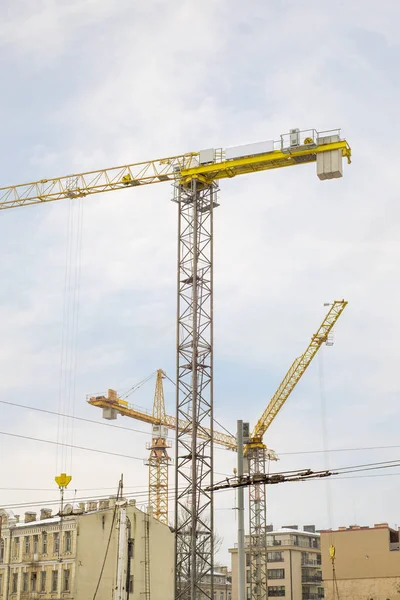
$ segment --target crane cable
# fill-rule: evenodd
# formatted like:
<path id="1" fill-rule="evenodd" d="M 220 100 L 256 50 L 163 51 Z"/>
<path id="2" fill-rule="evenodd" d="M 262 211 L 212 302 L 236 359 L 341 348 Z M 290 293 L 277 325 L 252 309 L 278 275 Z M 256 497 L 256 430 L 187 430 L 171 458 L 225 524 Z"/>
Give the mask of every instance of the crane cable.
<path id="1" fill-rule="evenodd" d="M 65 260 L 61 345 L 59 378 L 58 409 L 59 414 L 57 428 L 56 472 L 66 472 L 72 468 L 74 429 L 74 419 L 66 419 L 63 414 L 68 413 L 74 416 L 78 346 L 80 288 L 82 257 L 83 225 L 83 198 L 70 200 L 67 224 L 67 234 Z"/>
<path id="2" fill-rule="evenodd" d="M 324 466 L 327 472 L 330 470 L 329 442 L 327 419 L 327 410 L 325 388 L 324 365 L 324 353 L 322 347 L 319 356 L 319 385 L 321 412 L 322 440 L 324 455 Z M 332 499 L 332 492 L 331 483 L 329 477 L 325 483 L 326 487 L 326 495 L 328 519 L 328 523 L 330 532 L 329 537 L 329 553 L 332 566 L 332 586 L 333 584 L 332 596 L 333 600 L 337 597 L 337 600 L 340 600 L 335 566 L 336 550 L 334 543 L 334 537 L 332 529 L 333 516 Z"/>

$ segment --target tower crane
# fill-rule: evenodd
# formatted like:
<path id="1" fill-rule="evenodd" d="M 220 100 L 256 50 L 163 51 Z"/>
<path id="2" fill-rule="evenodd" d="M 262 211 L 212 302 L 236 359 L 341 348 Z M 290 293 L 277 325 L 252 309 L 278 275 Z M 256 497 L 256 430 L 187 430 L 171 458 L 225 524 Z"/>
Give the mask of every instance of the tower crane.
<path id="1" fill-rule="evenodd" d="M 348 303 L 344 299 L 332 302 L 329 309 L 317 331 L 312 337 L 305 351 L 295 359 L 257 422 L 251 435 L 245 442 L 245 453 L 247 457 L 249 474 L 257 481 L 257 476 L 265 473 L 266 460 L 277 460 L 277 456 L 272 448 L 267 448 L 263 440 L 264 435 L 298 383 L 320 348 L 324 343 L 328 345 L 332 344 L 330 336 L 333 328 Z M 249 528 L 250 542 L 249 547 L 252 600 L 265 600 L 267 596 L 266 525 L 266 493 L 264 483 L 253 483 L 249 488 Z M 153 424 L 162 423 L 165 428 L 184 431 L 187 425 L 184 421 L 177 423 L 175 417 L 169 416 L 164 412 L 160 420 L 153 414 L 128 404 L 125 400 L 119 399 L 115 390 L 108 390 L 108 396 L 93 396 L 88 399 L 89 404 L 103 409 L 103 417 L 107 419 L 115 419 L 118 414 Z M 213 442 L 230 450 L 237 451 L 236 439 L 228 434 L 213 431 Z M 162 492 L 167 500 L 168 488 L 163 488 Z"/>
<path id="2" fill-rule="evenodd" d="M 174 186 L 174 199 L 178 207 L 177 373 L 176 420 L 187 423 L 183 430 L 178 429 L 175 458 L 175 531 L 175 598 L 185 600 L 197 600 L 201 593 L 212 600 L 213 585 L 208 593 L 202 587 L 205 576 L 213 572 L 213 493 L 205 489 L 213 484 L 213 213 L 218 204 L 219 180 L 257 172 L 316 162 L 318 179 L 323 180 L 342 177 L 342 157 L 350 162 L 351 150 L 346 140 L 341 138 L 340 130 L 324 131 L 293 129 L 278 140 L 224 149 L 210 149 L 154 160 L 37 181 L 0 188 L 0 210 L 65 199 L 72 199 L 98 193 L 170 181 Z"/>
<path id="3" fill-rule="evenodd" d="M 316 333 L 312 336 L 311 340 L 303 354 L 295 359 L 271 399 L 267 407 L 257 422 L 249 439 L 244 440 L 244 450 L 247 457 L 249 474 L 257 481 L 257 476 L 266 473 L 266 460 L 270 458 L 269 451 L 263 441 L 264 435 L 317 353 L 323 343 L 331 345 L 329 336 L 334 326 L 348 303 L 344 299 L 332 303 L 325 317 Z M 267 569 L 266 504 L 266 489 L 264 483 L 255 483 L 249 487 L 249 527 L 250 549 L 250 570 L 251 600 L 267 600 Z"/>
<path id="4" fill-rule="evenodd" d="M 153 405 L 153 416 L 158 423 L 152 425 L 152 442 L 146 446 L 150 451 L 150 455 L 146 463 L 149 468 L 149 504 L 153 509 L 155 518 L 166 525 L 168 525 L 168 468 L 170 460 L 167 449 L 171 447 L 171 442 L 167 440 L 168 433 L 168 429 L 162 422 L 165 415 L 165 406 L 163 386 L 163 380 L 165 373 L 159 368 L 156 375 L 156 386 Z"/>

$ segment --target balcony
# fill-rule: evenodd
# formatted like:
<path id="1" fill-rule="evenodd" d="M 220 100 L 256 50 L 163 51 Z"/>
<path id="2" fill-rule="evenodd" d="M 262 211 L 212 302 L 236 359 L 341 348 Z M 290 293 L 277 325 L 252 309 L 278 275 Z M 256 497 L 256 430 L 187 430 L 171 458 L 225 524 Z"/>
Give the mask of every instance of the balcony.
<path id="1" fill-rule="evenodd" d="M 321 567 L 321 558 L 317 559 L 312 559 L 307 557 L 303 557 L 302 559 L 301 566 L 304 567 Z"/>
<path id="2" fill-rule="evenodd" d="M 302 583 L 305 584 L 317 585 L 322 583 L 322 575 L 321 573 L 313 575 L 305 574 L 303 572 L 302 577 Z"/>

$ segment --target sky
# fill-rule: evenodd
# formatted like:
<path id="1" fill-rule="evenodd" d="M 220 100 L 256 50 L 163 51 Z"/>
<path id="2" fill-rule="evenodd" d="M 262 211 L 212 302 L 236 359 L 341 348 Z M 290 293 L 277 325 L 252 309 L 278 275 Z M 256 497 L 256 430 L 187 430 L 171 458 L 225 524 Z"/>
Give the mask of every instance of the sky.
<path id="1" fill-rule="evenodd" d="M 400 7 L 396 0 L 323 3 L 316 0 L 275 2 L 256 0 L 246 6 L 236 0 L 204 0 L 200 3 L 159 0 L 17 0 L 0 6 L 0 69 L 3 91 L 0 101 L 2 131 L 0 187 L 209 148 L 275 139 L 292 128 L 325 130 L 339 127 L 352 148 L 353 160 L 339 180 L 320 182 L 312 165 L 255 174 L 221 182 L 220 205 L 215 214 L 215 419 L 234 433 L 239 418 L 254 425 L 294 358 L 302 353 L 327 310 L 323 303 L 344 298 L 349 302 L 335 329 L 335 346 L 323 348 L 267 432 L 264 440 L 281 458 L 271 469 L 332 468 L 400 458 L 398 419 L 399 264 L 397 171 L 399 82 L 396 73 L 400 57 L 398 26 Z M 86 394 L 128 389 L 160 367 L 175 379 L 175 344 L 177 213 L 168 184 L 93 196 L 82 203 L 66 201 L 0 213 L 0 370 L 1 374 L 0 507 L 58 500 L 54 477 L 63 466 L 73 474 L 68 499 L 114 493 L 122 472 L 126 491 L 144 508 L 146 501 L 147 471 L 144 461 L 151 430 L 146 425 L 121 419 L 114 423 L 136 431 L 106 428 L 99 409 L 86 404 Z M 277 486 L 268 491 L 268 521 L 276 526 L 314 523 L 319 529 L 353 524 L 400 523 L 397 500 L 400 470 L 374 472 L 351 478 Z M 226 563 L 235 540 L 235 496 L 230 492 L 216 494 L 217 529 L 224 542 L 217 560 Z M 54 445 L 12 436 L 5 433 L 68 443 L 131 457 L 127 458 L 77 449 L 63 453 Z M 215 449 L 216 479 L 232 473 L 236 454 Z M 151 410 L 155 378 L 129 397 L 132 402 Z M 32 409 L 67 412 L 96 422 L 72 421 Z M 167 412 L 174 414 L 174 386 L 165 381 Z"/>

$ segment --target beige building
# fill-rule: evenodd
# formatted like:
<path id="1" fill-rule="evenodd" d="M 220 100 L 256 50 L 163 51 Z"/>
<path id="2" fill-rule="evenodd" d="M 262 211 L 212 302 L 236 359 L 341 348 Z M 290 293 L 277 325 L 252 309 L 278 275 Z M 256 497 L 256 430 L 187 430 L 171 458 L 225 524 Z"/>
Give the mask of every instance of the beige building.
<path id="1" fill-rule="evenodd" d="M 400 600 L 400 567 L 399 530 L 390 528 L 386 522 L 369 527 L 352 526 L 348 528 L 342 526 L 337 530 L 321 531 L 322 568 L 326 600 L 337 598 L 337 593 L 333 594 L 333 589 L 337 587 L 340 599 L 365 600 Z M 332 544 L 335 548 L 335 563 L 336 585 L 334 581 L 329 549 Z"/>
<path id="2" fill-rule="evenodd" d="M 91 600 L 98 588 L 96 600 L 113 600 L 116 587 L 123 590 L 121 597 L 131 600 L 145 600 L 149 598 L 169 600 L 173 599 L 174 561 L 174 536 L 168 527 L 155 520 L 152 516 L 137 509 L 134 501 L 116 502 L 115 498 L 98 502 L 94 501 L 74 506 L 66 505 L 62 516 L 52 516 L 51 510 L 42 509 L 39 516 L 29 511 L 22 520 L 10 510 L 0 509 L 1 528 L 0 537 L 0 600 L 32 600 L 36 599 Z"/>
<path id="3" fill-rule="evenodd" d="M 296 526 L 284 527 L 278 530 L 273 530 L 271 526 L 267 536 L 268 588 L 268 598 L 283 597 L 289 600 L 319 600 L 325 597 L 322 583 L 320 541 L 319 533 L 315 532 L 315 526 L 305 526 L 302 531 Z M 237 588 L 238 584 L 238 559 L 237 544 L 234 549 L 230 549 L 232 565 L 232 600 L 237 600 L 238 596 Z M 246 553 L 246 598 L 250 600 L 251 596 L 250 579 L 250 568 L 249 539 L 247 535 L 245 539 Z"/>
<path id="4" fill-rule="evenodd" d="M 232 587 L 231 574 L 226 566 L 217 566 L 214 571 L 213 578 L 214 589 L 213 594 L 213 600 L 232 600 Z M 211 582 L 211 575 L 207 575 L 202 581 L 202 587 L 206 593 L 199 598 L 208 598 L 210 594 Z"/>

